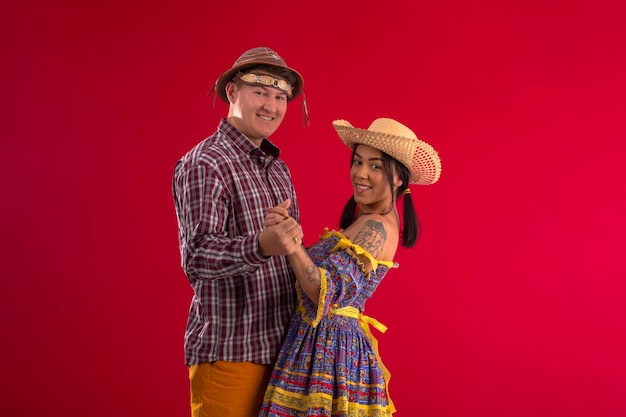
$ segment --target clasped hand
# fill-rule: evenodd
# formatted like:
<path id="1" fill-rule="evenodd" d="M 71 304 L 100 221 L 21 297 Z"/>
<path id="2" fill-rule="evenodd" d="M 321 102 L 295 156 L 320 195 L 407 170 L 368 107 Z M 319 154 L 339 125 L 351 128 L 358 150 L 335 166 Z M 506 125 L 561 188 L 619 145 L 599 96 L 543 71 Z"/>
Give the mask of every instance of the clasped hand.
<path id="1" fill-rule="evenodd" d="M 270 209 L 264 220 L 264 228 L 259 237 L 259 247 L 261 254 L 265 256 L 280 255 L 290 255 L 299 247 L 302 240 L 303 234 L 301 226 L 297 223 L 295 219 L 289 216 L 288 209 L 291 203 L 291 199 L 287 199 L 276 206 Z"/>

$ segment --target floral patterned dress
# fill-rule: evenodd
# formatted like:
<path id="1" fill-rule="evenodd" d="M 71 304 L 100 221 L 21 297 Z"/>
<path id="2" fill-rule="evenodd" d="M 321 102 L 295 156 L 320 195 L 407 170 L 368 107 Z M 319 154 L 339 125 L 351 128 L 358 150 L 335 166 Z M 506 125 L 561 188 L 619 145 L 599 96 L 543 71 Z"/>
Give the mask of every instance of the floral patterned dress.
<path id="1" fill-rule="evenodd" d="M 354 244 L 339 232 L 326 229 L 319 242 L 307 251 L 321 272 L 321 289 L 319 302 L 317 306 L 304 295 L 297 283 L 299 304 L 293 316 L 264 398 L 260 416 L 297 416 L 374 417 L 391 416 L 395 409 L 389 397 L 387 388 L 389 374 L 380 360 L 376 340 L 369 330 L 370 323 L 383 332 L 387 329 L 375 320 L 362 314 L 366 301 L 370 298 L 389 269 L 398 265 L 393 262 L 376 260 L 360 246 Z M 369 258 L 373 270 L 369 273 L 358 256 Z"/>

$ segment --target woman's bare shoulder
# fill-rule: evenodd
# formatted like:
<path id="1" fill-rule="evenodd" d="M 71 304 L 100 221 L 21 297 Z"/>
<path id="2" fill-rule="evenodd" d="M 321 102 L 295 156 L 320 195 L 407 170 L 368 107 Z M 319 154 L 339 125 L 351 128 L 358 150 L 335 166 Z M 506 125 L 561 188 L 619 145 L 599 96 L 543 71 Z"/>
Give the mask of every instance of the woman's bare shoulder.
<path id="1" fill-rule="evenodd" d="M 391 222 L 385 216 L 375 215 L 364 216 L 353 223 L 347 230 L 350 235 L 346 235 L 353 243 L 360 246 L 376 259 L 383 260 L 392 260 L 397 248 L 399 233 L 398 227 Z"/>

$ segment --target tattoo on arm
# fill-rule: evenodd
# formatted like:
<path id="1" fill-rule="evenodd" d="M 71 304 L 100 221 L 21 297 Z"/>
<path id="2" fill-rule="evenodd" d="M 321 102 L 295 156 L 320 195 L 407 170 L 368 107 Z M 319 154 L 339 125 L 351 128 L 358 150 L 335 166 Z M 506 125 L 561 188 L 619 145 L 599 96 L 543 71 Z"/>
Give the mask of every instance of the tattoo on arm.
<path id="1" fill-rule="evenodd" d="M 321 280 L 319 270 L 313 263 L 309 261 L 306 266 L 305 269 L 308 281 L 312 283 L 317 284 L 319 285 Z"/>
<path id="2" fill-rule="evenodd" d="M 386 231 L 383 222 L 376 220 L 368 220 L 361 229 L 355 236 L 354 243 L 360 246 L 370 253 L 375 259 L 382 252 L 386 238 Z"/>

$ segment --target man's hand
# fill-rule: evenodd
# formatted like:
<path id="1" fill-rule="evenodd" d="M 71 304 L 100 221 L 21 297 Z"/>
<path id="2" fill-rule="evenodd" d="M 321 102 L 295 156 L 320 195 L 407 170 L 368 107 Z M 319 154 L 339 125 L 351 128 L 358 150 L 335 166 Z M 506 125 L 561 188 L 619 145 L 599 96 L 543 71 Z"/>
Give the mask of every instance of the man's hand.
<path id="1" fill-rule="evenodd" d="M 288 209 L 291 203 L 289 198 L 271 209 L 264 219 L 264 228 L 259 237 L 259 248 L 261 255 L 267 257 L 275 255 L 288 255 L 293 253 L 299 246 L 302 240 L 303 234 L 301 227 L 293 218 L 289 216 Z"/>

